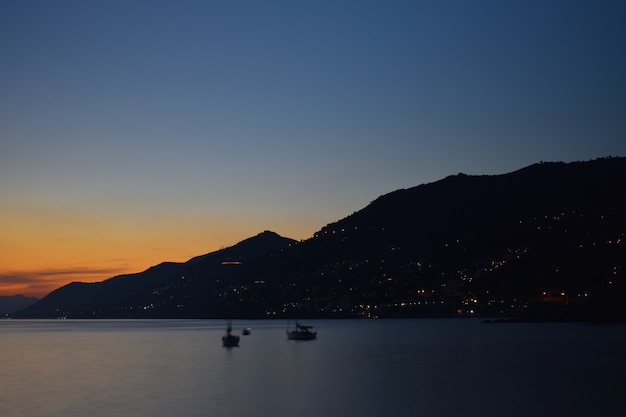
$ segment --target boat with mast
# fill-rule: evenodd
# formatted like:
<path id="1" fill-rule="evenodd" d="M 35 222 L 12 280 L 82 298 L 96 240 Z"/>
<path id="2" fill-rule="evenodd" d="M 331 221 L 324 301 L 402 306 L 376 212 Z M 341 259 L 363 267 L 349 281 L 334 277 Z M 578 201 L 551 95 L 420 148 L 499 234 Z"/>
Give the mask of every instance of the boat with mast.
<path id="1" fill-rule="evenodd" d="M 312 340 L 316 339 L 317 331 L 315 331 L 313 326 L 307 325 L 303 325 L 296 321 L 295 328 L 290 330 L 288 326 L 287 333 L 287 338 L 291 340 Z"/>
<path id="2" fill-rule="evenodd" d="M 240 336 L 232 334 L 232 325 L 230 320 L 229 319 L 227 326 L 226 333 L 222 338 L 222 342 L 224 347 L 232 347 L 239 346 Z"/>

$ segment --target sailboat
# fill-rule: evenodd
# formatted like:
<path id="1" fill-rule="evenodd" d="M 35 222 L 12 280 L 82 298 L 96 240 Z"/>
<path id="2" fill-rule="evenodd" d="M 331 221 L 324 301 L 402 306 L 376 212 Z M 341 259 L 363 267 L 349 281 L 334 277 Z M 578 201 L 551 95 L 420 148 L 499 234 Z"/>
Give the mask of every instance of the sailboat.
<path id="1" fill-rule="evenodd" d="M 291 330 L 287 329 L 287 335 L 288 339 L 293 340 L 312 340 L 316 339 L 317 331 L 313 331 L 314 327 L 309 325 L 302 325 L 296 320 L 295 328 Z"/>
<path id="2" fill-rule="evenodd" d="M 222 342 L 224 347 L 232 347 L 239 346 L 240 336 L 232 334 L 232 327 L 230 319 L 227 326 L 226 333 L 222 338 Z"/>

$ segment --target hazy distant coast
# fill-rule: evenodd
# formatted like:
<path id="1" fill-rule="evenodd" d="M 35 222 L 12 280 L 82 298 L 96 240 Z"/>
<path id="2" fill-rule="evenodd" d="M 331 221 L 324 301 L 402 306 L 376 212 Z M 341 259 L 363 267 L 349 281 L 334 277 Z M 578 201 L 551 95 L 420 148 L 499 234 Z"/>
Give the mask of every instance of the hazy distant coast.
<path id="1" fill-rule="evenodd" d="M 39 300 L 38 298 L 34 297 L 28 297 L 21 295 L 16 295 L 14 296 L 0 296 L 0 317 L 3 317 L 9 314 L 16 312 L 25 308 L 33 304 Z"/>

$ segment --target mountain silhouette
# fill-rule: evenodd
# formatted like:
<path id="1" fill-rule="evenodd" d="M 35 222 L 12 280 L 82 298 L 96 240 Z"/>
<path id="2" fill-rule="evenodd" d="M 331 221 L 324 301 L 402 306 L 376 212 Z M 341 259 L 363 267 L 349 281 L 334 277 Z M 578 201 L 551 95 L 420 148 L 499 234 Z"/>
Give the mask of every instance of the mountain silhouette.
<path id="1" fill-rule="evenodd" d="M 626 206 L 623 186 L 626 182 L 626 158 L 602 158 L 591 161 L 567 163 L 538 163 L 505 175 L 453 175 L 436 182 L 399 190 L 379 197 L 363 209 L 320 229 L 312 238 L 299 242 L 266 232 L 228 248 L 177 264 L 165 263 L 138 274 L 124 275 L 96 284 L 73 283 L 59 289 L 17 315 L 24 317 L 296 317 L 306 315 L 319 317 L 466 316 L 471 315 L 522 316 L 526 319 L 577 319 L 593 317 L 624 319 L 626 240 Z"/>
<path id="2" fill-rule="evenodd" d="M 256 258 L 269 255 L 293 244 L 294 240 L 282 237 L 270 231 L 266 231 L 256 236 L 245 240 L 231 247 L 207 254 L 195 257 L 184 263 L 165 262 L 139 273 L 120 275 L 101 282 L 93 283 L 72 282 L 54 291 L 36 303 L 18 313 L 18 317 L 64 317 L 85 318 L 106 316 L 121 317 L 142 317 L 152 309 L 149 304 L 133 305 L 132 300 L 144 297 L 146 293 L 157 298 L 159 293 L 182 293 L 174 300 L 177 306 L 187 298 L 185 291 L 193 291 L 198 288 L 211 288 L 215 282 L 209 278 L 220 277 L 227 277 L 233 269 L 245 262 L 253 262 Z"/>

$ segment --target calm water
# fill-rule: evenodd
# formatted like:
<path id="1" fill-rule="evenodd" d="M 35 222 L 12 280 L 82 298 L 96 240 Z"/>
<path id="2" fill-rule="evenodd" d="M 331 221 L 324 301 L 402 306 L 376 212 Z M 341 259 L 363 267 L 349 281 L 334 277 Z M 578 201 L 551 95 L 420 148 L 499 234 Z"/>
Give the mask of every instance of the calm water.
<path id="1" fill-rule="evenodd" d="M 234 321 L 235 334 L 245 326 L 253 327 L 252 334 L 241 338 L 241 347 L 228 349 L 220 345 L 225 323 L 211 320 L 183 321 L 0 321 L 0 417 L 145 416 L 401 416 L 624 416 L 626 408 L 626 325 L 594 326 L 579 324 L 483 324 L 477 320 L 421 320 L 360 320 L 306 321 L 319 329 L 318 340 L 305 342 L 287 341 L 285 335 L 286 321 Z"/>

